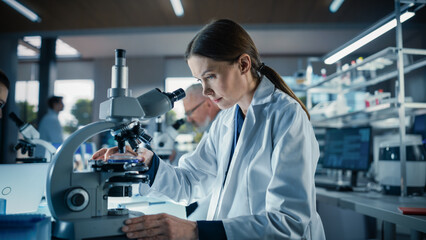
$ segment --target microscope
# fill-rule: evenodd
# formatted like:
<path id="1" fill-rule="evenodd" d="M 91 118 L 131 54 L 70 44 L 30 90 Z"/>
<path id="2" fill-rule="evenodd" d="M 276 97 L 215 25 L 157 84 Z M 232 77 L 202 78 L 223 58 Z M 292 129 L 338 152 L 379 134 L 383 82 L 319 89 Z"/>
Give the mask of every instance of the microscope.
<path id="1" fill-rule="evenodd" d="M 26 159 L 20 159 L 26 162 L 30 162 L 33 160 L 40 160 L 33 158 L 34 152 L 37 145 L 44 147 L 46 149 L 45 154 L 45 158 L 41 160 L 43 160 L 50 162 L 52 158 L 56 151 L 56 148 L 50 143 L 41 139 L 40 138 L 40 134 L 31 124 L 23 122 L 14 112 L 10 112 L 9 116 L 15 123 L 17 126 L 24 139 L 19 139 L 17 144 L 15 146 L 16 151 L 20 150 L 22 154 L 28 153 L 29 158 L 25 160 Z"/>
<path id="2" fill-rule="evenodd" d="M 151 146 L 152 150 L 163 160 L 168 159 L 173 152 L 175 148 L 175 140 L 178 135 L 178 129 L 185 123 L 184 119 L 180 119 L 176 121 L 172 125 L 167 127 L 165 132 L 161 129 L 163 128 L 162 123 L 163 122 L 161 117 L 156 117 L 156 130 L 154 133 L 154 137 Z"/>
<path id="3" fill-rule="evenodd" d="M 117 49 L 115 53 L 115 64 L 112 68 L 111 86 L 108 90 L 108 99 L 100 104 L 100 121 L 89 124 L 73 133 L 57 151 L 50 165 L 47 179 L 46 192 L 48 205 L 52 216 L 55 220 L 53 227 L 53 236 L 62 239 L 82 239 L 95 238 L 104 239 L 110 237 L 125 237 L 120 229 L 126 219 L 141 215 L 123 208 L 108 209 L 108 197 L 115 196 L 131 196 L 131 184 L 149 182 L 148 176 L 144 174 L 149 168 L 142 162 L 136 161 L 94 161 L 91 172 L 73 172 L 73 155 L 81 143 L 93 136 L 109 130 L 117 142 L 120 153 L 124 153 L 127 142 L 135 152 L 141 143 L 149 144 L 151 138 L 145 131 L 140 120 L 159 116 L 173 108 L 175 102 L 185 97 L 185 92 L 181 89 L 168 93 L 162 92 L 158 89 L 154 89 L 136 98 L 131 96 L 131 92 L 128 88 L 128 69 L 126 65 L 125 50 Z"/>

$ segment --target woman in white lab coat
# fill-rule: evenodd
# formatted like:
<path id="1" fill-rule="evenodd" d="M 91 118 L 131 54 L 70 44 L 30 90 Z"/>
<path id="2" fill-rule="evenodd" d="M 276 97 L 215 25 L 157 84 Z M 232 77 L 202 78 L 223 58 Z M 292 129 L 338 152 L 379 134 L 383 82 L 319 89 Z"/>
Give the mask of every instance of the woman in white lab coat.
<path id="1" fill-rule="evenodd" d="M 189 44 L 186 53 L 186 59 L 194 77 L 201 81 L 203 88 L 203 94 L 210 98 L 224 111 L 213 123 L 207 136 L 204 137 L 194 152 L 180 159 L 178 168 L 165 163 L 149 150 L 143 149 L 139 154 L 150 167 L 151 184 L 145 188 L 141 187 L 141 194 L 165 196 L 178 203 L 189 204 L 212 193 L 207 220 L 194 222 L 181 219 L 165 214 L 149 215 L 127 220 L 122 230 L 131 238 L 150 239 L 313 239 L 325 239 L 322 223 L 316 209 L 316 199 L 314 181 L 314 175 L 319 155 L 319 148 L 305 107 L 273 69 L 261 63 L 258 52 L 251 38 L 241 26 L 230 20 L 218 20 L 204 27 Z M 94 159 L 103 159 L 116 152 L 116 147 L 108 150 L 104 149 L 93 155 Z"/>

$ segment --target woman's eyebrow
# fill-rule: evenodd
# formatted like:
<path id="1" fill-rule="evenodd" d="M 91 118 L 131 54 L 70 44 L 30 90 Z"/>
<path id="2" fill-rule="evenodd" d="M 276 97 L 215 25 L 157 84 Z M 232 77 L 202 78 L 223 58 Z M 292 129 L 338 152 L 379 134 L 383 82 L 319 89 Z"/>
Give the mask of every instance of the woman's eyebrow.
<path id="1" fill-rule="evenodd" d="M 206 70 L 199 76 L 201 77 L 199 78 L 195 76 L 193 76 L 193 77 L 200 80 L 200 79 L 201 78 L 208 72 L 212 71 L 212 69 L 208 69 Z"/>

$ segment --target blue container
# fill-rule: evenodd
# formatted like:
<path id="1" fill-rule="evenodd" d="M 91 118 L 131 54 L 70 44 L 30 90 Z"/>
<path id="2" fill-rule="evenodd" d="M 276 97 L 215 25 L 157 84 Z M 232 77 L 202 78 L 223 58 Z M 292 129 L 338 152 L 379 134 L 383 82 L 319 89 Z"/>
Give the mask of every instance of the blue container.
<path id="1" fill-rule="evenodd" d="M 0 240 L 7 240 L 11 239 L 18 240 L 32 240 L 51 239 L 51 218 L 47 217 L 43 214 L 11 214 L 9 215 L 0 215 Z"/>
<path id="2" fill-rule="evenodd" d="M 0 198 L 0 214 L 6 214 L 6 199 Z"/>

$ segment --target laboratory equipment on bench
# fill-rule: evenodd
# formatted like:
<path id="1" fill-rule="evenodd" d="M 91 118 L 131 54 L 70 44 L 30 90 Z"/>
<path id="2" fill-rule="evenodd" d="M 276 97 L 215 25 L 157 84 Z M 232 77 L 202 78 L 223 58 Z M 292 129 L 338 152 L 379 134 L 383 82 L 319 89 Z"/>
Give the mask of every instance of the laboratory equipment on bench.
<path id="1" fill-rule="evenodd" d="M 378 167 L 378 181 L 382 186 L 385 194 L 396 195 L 400 195 L 401 176 L 400 159 L 400 143 L 399 134 L 387 138 L 389 139 L 383 141 L 380 145 Z M 407 177 L 406 181 L 407 191 L 408 195 L 423 195 L 426 181 L 426 152 L 420 135 L 405 135 L 406 139 L 405 143 L 406 149 L 406 167 Z"/>
<path id="2" fill-rule="evenodd" d="M 376 91 L 375 90 L 374 95 L 369 94 L 371 93 L 366 93 L 365 96 L 365 106 L 366 108 L 390 102 L 391 93 L 389 92 L 384 92 L 382 91 L 384 90 L 380 89 Z"/>
<path id="3" fill-rule="evenodd" d="M 52 158 L 56 151 L 56 148 L 50 143 L 44 140 L 40 139 L 40 134 L 31 124 L 23 122 L 13 111 L 8 116 L 14 121 L 23 137 L 23 139 L 19 139 L 17 144 L 15 146 L 15 150 L 20 150 L 22 154 L 28 153 L 29 158 L 24 159 L 20 159 L 26 162 L 50 162 Z M 33 158 L 34 154 L 34 149 L 38 144 L 46 149 L 45 154 L 45 159 Z"/>
<path id="4" fill-rule="evenodd" d="M 94 171 L 82 172 L 73 172 L 73 155 L 78 147 L 89 138 L 101 132 L 110 131 L 118 145 L 119 152 L 125 156 L 125 148 L 127 142 L 135 152 L 141 143 L 149 144 L 151 138 L 145 131 L 140 121 L 145 118 L 157 117 L 172 109 L 175 101 L 182 99 L 186 93 L 180 88 L 172 93 L 165 93 L 156 88 L 136 98 L 131 96 L 131 92 L 128 88 L 128 69 L 126 65 L 125 50 L 117 49 L 115 53 L 115 64 L 112 68 L 111 88 L 108 89 L 108 99 L 100 104 L 100 121 L 92 123 L 78 130 L 69 136 L 55 155 L 50 165 L 46 187 L 48 205 L 52 216 L 55 220 L 52 228 L 54 237 L 65 239 L 103 238 L 123 235 L 121 228 L 126 219 L 140 215 L 140 213 L 131 212 L 127 209 L 123 208 L 108 209 L 108 196 L 131 196 L 131 185 L 137 183 L 144 183 L 150 180 L 145 173 L 147 169 L 143 162 L 135 161 L 135 159 L 109 159 L 112 161 L 94 161 L 92 167 Z"/>
<path id="5" fill-rule="evenodd" d="M 154 137 L 151 145 L 152 149 L 160 158 L 164 160 L 168 159 L 170 155 L 172 155 L 175 148 L 175 140 L 178 135 L 178 129 L 185 123 L 184 119 L 180 119 L 175 122 L 172 126 L 168 126 L 165 131 L 162 130 L 163 122 L 161 117 L 156 117 L 156 130 L 154 133 Z"/>

